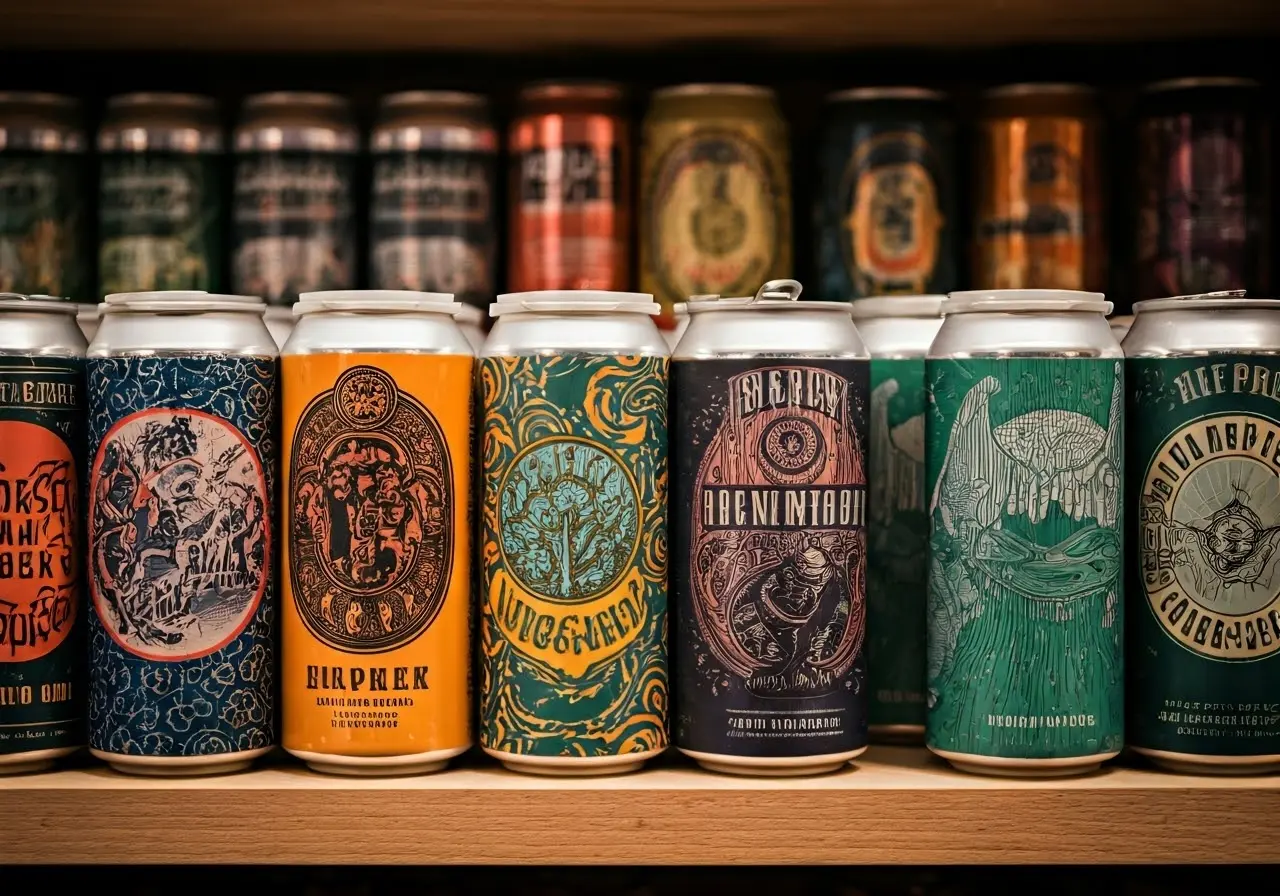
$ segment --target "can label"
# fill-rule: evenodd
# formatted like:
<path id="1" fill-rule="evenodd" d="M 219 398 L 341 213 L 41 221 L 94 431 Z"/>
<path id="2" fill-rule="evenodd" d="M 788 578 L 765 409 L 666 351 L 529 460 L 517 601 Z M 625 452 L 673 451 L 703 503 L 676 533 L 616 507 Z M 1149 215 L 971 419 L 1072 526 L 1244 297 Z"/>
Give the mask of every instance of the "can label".
<path id="1" fill-rule="evenodd" d="M 433 149 L 380 154 L 373 159 L 371 257 L 375 288 L 414 290 L 453 293 L 461 300 L 483 307 L 494 295 L 494 225 L 493 221 L 494 157 L 492 153 Z"/>
<path id="2" fill-rule="evenodd" d="M 963 754 L 1022 759 L 1052 759 L 1090 756 L 1120 750 L 1123 738 L 1121 483 L 1123 440 L 1123 372 L 1121 363 L 1113 360 L 1032 358 L 927 361 L 933 403 L 928 422 L 927 457 L 929 481 L 934 483 L 930 506 L 932 544 L 928 596 L 928 743 L 931 748 Z"/>
<path id="3" fill-rule="evenodd" d="M 82 300 L 87 287 L 84 266 L 82 235 L 83 214 L 82 199 L 84 159 L 81 155 L 11 151 L 0 152 L 0 291 L 50 295 Z"/>
<path id="4" fill-rule="evenodd" d="M 84 649 L 80 592 L 82 577 L 80 482 L 84 442 L 83 363 L 81 359 L 0 356 L 0 756 L 83 745 Z"/>
<path id="5" fill-rule="evenodd" d="M 237 156 L 234 203 L 234 240 L 233 273 L 237 292 L 264 297 L 270 305 L 291 305 L 302 292 L 349 288 L 354 285 L 355 241 L 353 200 L 352 159 L 345 155 L 304 151 L 246 152 Z"/>
<path id="6" fill-rule="evenodd" d="M 196 154 L 149 152 L 107 154 L 102 157 L 99 216 L 99 275 L 102 293 L 161 290 L 216 290 L 220 279 L 221 221 L 222 200 L 217 157 Z"/>
<path id="7" fill-rule="evenodd" d="M 651 248 L 647 255 L 656 296 L 664 305 L 664 313 L 669 315 L 672 304 L 698 294 L 745 295 L 754 293 L 762 281 L 790 274 L 790 198 L 784 159 L 775 159 L 768 150 L 740 128 L 700 127 L 674 142 L 657 161 L 647 185 L 646 238 Z"/>
<path id="8" fill-rule="evenodd" d="M 513 291 L 556 289 L 625 289 L 627 248 L 621 218 L 625 184 L 622 180 L 621 147 L 587 143 L 565 144 L 553 146 L 536 146 L 512 155 L 518 190 L 513 227 L 517 240 L 513 248 L 518 254 Z"/>
<path id="9" fill-rule="evenodd" d="M 274 359 L 216 356 L 95 358 L 88 361 L 90 492 L 88 507 L 90 586 L 94 609 L 90 625 L 90 746 L 111 753 L 161 757 L 218 754 L 268 747 L 273 741 L 275 608 L 272 591 L 276 365 Z"/>
<path id="10" fill-rule="evenodd" d="M 866 745 L 866 667 L 862 651 L 866 630 L 866 445 L 868 366 L 866 361 L 810 361 L 792 363 L 716 360 L 672 364 L 674 504 L 681 518 L 673 525 L 673 586 L 679 622 L 676 632 L 677 710 L 675 733 L 677 746 L 694 751 L 750 757 L 801 757 L 846 753 Z"/>
<path id="11" fill-rule="evenodd" d="M 867 645 L 870 685 L 870 725 L 925 725 L 925 612 L 928 559 L 928 519 L 925 496 L 925 415 L 928 407 L 924 358 L 871 360 L 870 481 L 869 513 L 872 522 L 868 564 L 869 639 Z"/>
<path id="12" fill-rule="evenodd" d="M 283 359 L 286 497 L 293 512 L 287 533 L 284 615 L 284 743 L 288 749 L 359 756 L 384 756 L 466 748 L 469 744 L 468 644 L 470 571 L 469 509 L 472 357 L 352 353 L 287 356 Z"/>
<path id="13" fill-rule="evenodd" d="M 667 610 L 666 514 L 667 464 L 667 359 L 660 357 L 570 354 L 483 358 L 480 377 L 484 415 L 482 449 L 484 459 L 481 743 L 492 751 L 548 757 L 596 757 L 649 752 L 665 748 L 668 697 L 666 652 Z"/>
<path id="14" fill-rule="evenodd" d="M 1280 513 L 1280 364 L 1268 357 L 1222 353 L 1209 358 L 1130 359 L 1130 467 L 1140 515 L 1131 584 L 1138 590 L 1130 611 L 1131 685 L 1129 718 L 1132 744 L 1150 749 L 1209 756 L 1280 755 Z"/>

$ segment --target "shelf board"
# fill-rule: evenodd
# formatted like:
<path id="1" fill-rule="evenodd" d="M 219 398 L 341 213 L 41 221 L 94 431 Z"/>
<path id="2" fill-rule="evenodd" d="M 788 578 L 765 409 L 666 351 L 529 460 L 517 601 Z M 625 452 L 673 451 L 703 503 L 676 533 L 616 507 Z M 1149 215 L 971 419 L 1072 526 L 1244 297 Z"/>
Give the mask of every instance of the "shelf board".
<path id="1" fill-rule="evenodd" d="M 878 0 L 382 0 L 368 3 L 334 0 L 47 0 L 9 5 L 0 28 L 0 48 L 267 51 L 419 51 L 424 50 L 511 51 L 656 47 L 700 42 L 743 43 L 789 49 L 839 49 L 864 46 L 994 46 L 1007 44 L 1218 37 L 1275 33 L 1280 27 L 1272 0 Z"/>
<path id="2" fill-rule="evenodd" d="M 913 748 L 873 748 L 858 767 L 812 779 L 742 779 L 705 773 L 675 759 L 640 773 L 617 778 L 561 779 L 522 776 L 482 763 L 433 776 L 387 779 L 323 777 L 287 763 L 237 775 L 199 779 L 128 778 L 100 767 L 0 779 L 0 816 L 5 826 L 0 864 L 353 864 L 599 865 L 872 864 L 880 865 L 1159 864 L 1261 863 L 1275 861 L 1280 832 L 1280 778 L 1193 778 L 1118 766 L 1078 780 L 1011 780 L 962 775 Z"/>

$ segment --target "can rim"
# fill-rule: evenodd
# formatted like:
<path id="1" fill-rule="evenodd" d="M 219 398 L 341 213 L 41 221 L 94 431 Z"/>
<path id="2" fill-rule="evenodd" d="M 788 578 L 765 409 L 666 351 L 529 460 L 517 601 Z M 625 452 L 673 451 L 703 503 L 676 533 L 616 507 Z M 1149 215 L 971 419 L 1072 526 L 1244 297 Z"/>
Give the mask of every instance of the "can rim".
<path id="1" fill-rule="evenodd" d="M 1233 309 L 1254 308 L 1275 309 L 1280 308 L 1280 299 L 1270 298 L 1248 298 L 1245 290 L 1230 290 L 1144 300 L 1134 303 L 1132 309 L 1135 317 L 1142 312 L 1163 312 L 1193 309 L 1218 308 L 1229 308 Z"/>
<path id="2" fill-rule="evenodd" d="M 788 299 L 758 299 L 752 295 L 748 297 L 719 297 L 713 300 L 691 301 L 684 303 L 688 314 L 733 311 L 795 312 L 818 311 L 822 312 L 837 311 L 851 314 L 851 303 L 835 301 L 796 301 Z"/>
<path id="3" fill-rule="evenodd" d="M 36 91 L 0 91 L 0 103 L 40 105 L 64 108 L 78 108 L 81 104 L 79 99 L 72 96 L 50 92 Z"/>
<path id="4" fill-rule="evenodd" d="M 102 313 L 154 312 L 159 313 L 196 313 L 214 311 L 249 312 L 261 314 L 265 311 L 265 302 L 260 297 L 228 294 L 216 294 L 195 290 L 173 290 L 169 291 L 144 291 L 109 294 L 103 300 Z"/>
<path id="5" fill-rule="evenodd" d="M 942 316 L 965 313 L 1038 312 L 1070 312 L 1108 314 L 1113 310 L 1113 303 L 1106 301 L 1103 293 L 1057 289 L 993 289 L 950 292 L 942 306 Z"/>
<path id="6" fill-rule="evenodd" d="M 379 101 L 379 108 L 386 110 L 407 106 L 432 104 L 437 106 L 479 108 L 487 107 L 489 99 L 483 94 L 460 91 L 420 89 L 400 91 L 383 95 Z"/>
<path id="7" fill-rule="evenodd" d="M 890 99 L 944 101 L 948 95 L 942 91 L 918 86 L 885 86 L 883 87 L 855 87 L 832 92 L 826 96 L 825 101 L 830 102 L 856 101 Z"/>
<path id="8" fill-rule="evenodd" d="M 344 96 L 334 93 L 307 91 L 272 91 L 249 95 L 244 98 L 241 108 L 248 110 L 279 106 L 304 106 L 314 108 L 348 108 L 349 100 Z"/>
<path id="9" fill-rule="evenodd" d="M 589 80 L 576 81 L 568 79 L 565 80 L 548 80 L 531 83 L 521 88 L 518 95 L 521 101 L 562 98 L 585 99 L 621 99 L 624 94 L 623 86 L 617 82 Z"/>
<path id="10" fill-rule="evenodd" d="M 0 310 L 15 311 L 29 311 L 74 314 L 78 313 L 78 306 L 67 297 L 53 296 L 38 294 L 25 294 L 5 291 L 0 293 Z"/>
<path id="11" fill-rule="evenodd" d="M 772 89 L 764 86 L 738 83 L 720 83 L 702 82 L 669 86 L 655 90 L 650 97 L 655 100 L 686 96 L 748 96 L 766 98 L 776 97 L 776 92 Z"/>
<path id="12" fill-rule="evenodd" d="M 1242 87 L 1257 88 L 1261 87 L 1261 83 L 1253 79 L 1233 76 L 1193 76 L 1161 80 L 1149 83 L 1141 88 L 1141 93 L 1151 93 L 1185 89 L 1232 87 Z"/>
<path id="13" fill-rule="evenodd" d="M 453 294 L 410 290 L 345 289 L 301 293 L 293 308 L 293 314 L 297 317 L 315 313 L 336 312 L 400 313 L 441 313 L 451 316 L 455 314 L 459 306 Z"/>
<path id="14" fill-rule="evenodd" d="M 107 109 L 118 109 L 152 105 L 163 106 L 177 106 L 211 110 L 216 108 L 215 98 L 198 94 L 175 92 L 133 92 L 112 96 L 107 101 Z"/>
<path id="15" fill-rule="evenodd" d="M 920 294 L 918 295 L 884 296 L 875 296 L 856 299 L 851 302 L 852 313 L 855 320 L 894 318 L 936 319 L 941 317 L 943 305 L 947 299 L 946 294 Z"/>
<path id="16" fill-rule="evenodd" d="M 991 88 L 984 91 L 983 96 L 987 98 L 996 98 L 1043 95 L 1088 95 L 1097 93 L 1096 88 L 1086 84 L 1067 82 L 1020 82 Z"/>
<path id="17" fill-rule="evenodd" d="M 597 290 L 542 290 L 497 295 L 497 301 L 489 306 L 489 317 L 498 317 L 505 314 L 547 312 L 618 313 L 634 313 L 657 315 L 662 311 L 651 294 Z"/>

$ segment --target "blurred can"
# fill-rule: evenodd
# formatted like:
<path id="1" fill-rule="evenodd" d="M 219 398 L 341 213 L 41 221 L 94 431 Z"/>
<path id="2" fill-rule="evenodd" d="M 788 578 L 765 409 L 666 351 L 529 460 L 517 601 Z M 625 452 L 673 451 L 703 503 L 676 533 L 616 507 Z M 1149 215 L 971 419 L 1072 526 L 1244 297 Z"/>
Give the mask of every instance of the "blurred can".
<path id="1" fill-rule="evenodd" d="M 1105 272 L 1101 191 L 1100 137 L 1101 125 L 1092 88 L 1070 84 L 1016 84 L 987 91 L 985 112 L 979 126 L 974 271 L 976 288 L 1040 288 L 1080 290 L 1101 288 Z"/>
<path id="2" fill-rule="evenodd" d="M 214 101 L 207 97 L 168 93 L 135 93 L 110 98 L 98 137 L 100 157 L 99 203 L 99 294 L 160 290 L 202 290 L 218 288 L 222 280 L 224 152 L 225 144 Z"/>
<path id="3" fill-rule="evenodd" d="M 822 300 L 839 301 L 876 295 L 944 293 L 957 286 L 957 257 L 955 195 L 955 139 L 945 94 L 916 87 L 855 88 L 830 95 L 820 144 L 816 247 Z"/>
<path id="4" fill-rule="evenodd" d="M 1240 289 L 1264 291 L 1269 287 L 1268 233 L 1270 222 L 1270 128 L 1263 106 L 1264 97 L 1257 82 L 1234 78 L 1190 78 L 1154 83 L 1145 89 L 1139 131 L 1137 242 L 1137 287 L 1140 298 Z"/>
<path id="5" fill-rule="evenodd" d="M 81 125 L 79 103 L 72 98 L 45 93 L 0 93 L 0 292 L 37 293 L 82 299 L 89 288 L 86 266 L 84 179 L 86 138 Z"/>
<path id="6" fill-rule="evenodd" d="M 484 312 L 472 305 L 462 303 L 453 317 L 474 351 L 478 353 L 483 345 L 486 337 Z"/>
<path id="7" fill-rule="evenodd" d="M 629 287 L 631 133 L 620 87 L 604 83 L 550 83 L 528 86 L 520 92 L 518 113 L 510 128 L 509 149 L 511 156 L 509 290 L 589 289 L 622 290 Z"/>
<path id="8" fill-rule="evenodd" d="M 360 141 L 345 98 L 321 93 L 275 92 L 247 97 L 235 138 L 236 162 L 234 195 L 233 276 L 236 292 L 263 297 L 269 305 L 291 305 L 301 292 L 348 288 L 354 284 L 356 262 L 353 169 Z"/>
<path id="9" fill-rule="evenodd" d="M 482 308 L 494 295 L 495 234 L 493 205 L 497 139 L 485 97 L 476 94 L 440 91 L 410 91 L 384 96 L 371 138 L 372 166 L 370 243 L 371 278 L 374 288 L 454 293 L 461 300 Z"/>
<path id="10" fill-rule="evenodd" d="M 697 294 L 741 295 L 751 293 L 764 281 L 788 277 L 792 268 L 791 211 L 788 135 L 774 92 L 763 87 L 732 84 L 690 84 L 655 91 L 644 126 L 641 156 L 640 289 L 655 296 L 662 309 L 658 325 L 667 330 L 674 326 L 673 305 Z"/>

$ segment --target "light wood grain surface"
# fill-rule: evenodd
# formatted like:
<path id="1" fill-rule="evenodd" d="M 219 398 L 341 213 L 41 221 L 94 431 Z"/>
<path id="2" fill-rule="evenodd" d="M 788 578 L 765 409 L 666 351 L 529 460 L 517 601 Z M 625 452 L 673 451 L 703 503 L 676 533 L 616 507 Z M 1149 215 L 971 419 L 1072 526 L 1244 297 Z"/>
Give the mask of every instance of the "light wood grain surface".
<path id="1" fill-rule="evenodd" d="M 1280 861 L 1280 778 L 1198 778 L 1120 767 L 1080 779 L 1023 781 L 961 775 L 911 749 L 874 749 L 858 768 L 819 778 L 784 781 L 740 779 L 704 773 L 675 761 L 626 777 L 571 780 L 519 776 L 488 765 L 417 778 L 353 779 L 320 776 L 288 764 L 220 778 L 166 780 L 129 778 L 98 768 L 0 780 L 0 863 L 289 864 L 957 864 L 1247 863 Z"/>

